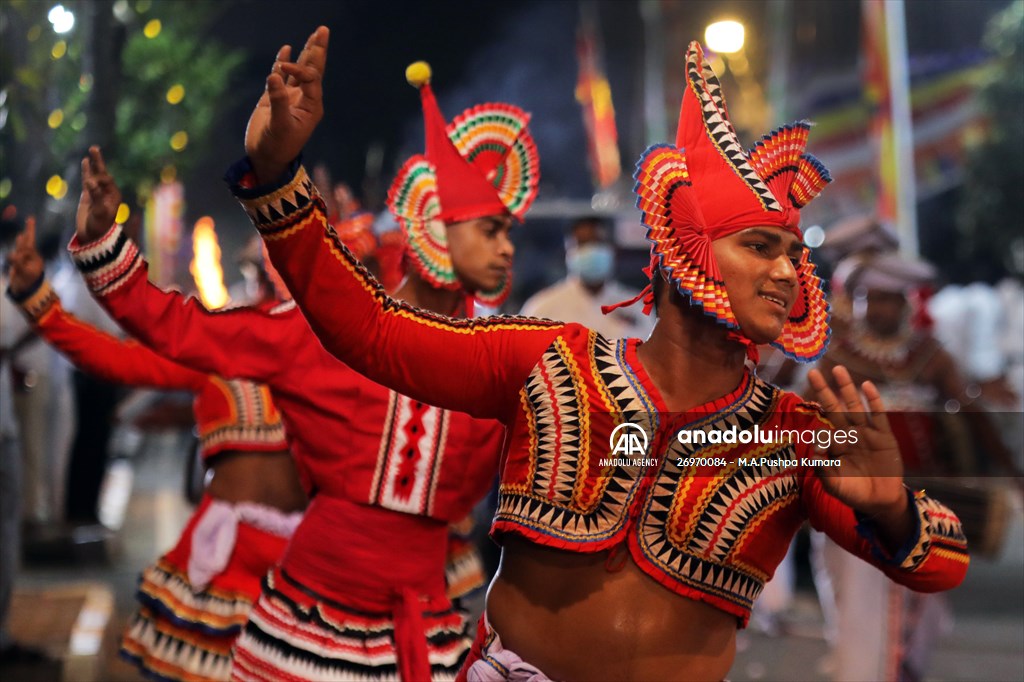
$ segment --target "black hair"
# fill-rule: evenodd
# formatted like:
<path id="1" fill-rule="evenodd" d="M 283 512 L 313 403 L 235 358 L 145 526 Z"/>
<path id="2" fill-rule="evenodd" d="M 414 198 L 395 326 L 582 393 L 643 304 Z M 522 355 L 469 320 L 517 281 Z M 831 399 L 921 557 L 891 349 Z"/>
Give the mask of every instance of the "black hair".
<path id="1" fill-rule="evenodd" d="M 653 307 L 656 317 L 659 312 L 659 303 L 662 292 L 667 282 L 661 274 L 661 270 L 657 268 L 653 268 L 651 276 L 651 283 L 653 294 Z"/>
<path id="2" fill-rule="evenodd" d="M 568 223 L 566 227 L 566 236 L 573 237 L 577 229 L 585 225 L 595 225 L 601 230 L 606 238 L 610 238 L 611 234 L 611 227 L 607 219 L 595 214 L 590 214 L 577 217 Z"/>

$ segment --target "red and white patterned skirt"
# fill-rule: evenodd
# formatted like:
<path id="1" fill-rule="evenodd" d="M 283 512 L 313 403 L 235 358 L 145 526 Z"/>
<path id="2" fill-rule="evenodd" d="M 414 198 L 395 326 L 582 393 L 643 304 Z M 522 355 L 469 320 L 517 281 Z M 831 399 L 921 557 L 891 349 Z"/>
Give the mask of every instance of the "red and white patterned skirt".
<path id="1" fill-rule="evenodd" d="M 232 679 L 241 681 L 358 680 L 453 680 L 472 642 L 464 615 L 454 608 L 445 594 L 445 553 L 448 529 L 443 522 L 320 496 L 314 498 L 279 568 L 271 572 L 235 648 Z"/>
<path id="2" fill-rule="evenodd" d="M 256 526 L 248 514 L 236 515 L 230 534 L 231 546 L 221 542 L 217 550 L 224 554 L 220 572 L 207 576 L 208 583 L 199 590 L 190 578 L 196 576 L 195 561 L 190 563 L 195 547 L 197 529 L 212 509 L 221 511 L 247 507 L 251 510 L 255 505 L 230 506 L 205 496 L 193 515 L 175 547 L 142 573 L 137 596 L 141 608 L 132 618 L 122 639 L 120 655 L 139 667 L 142 672 L 152 679 L 198 681 L 230 679 L 231 649 L 248 618 L 253 605 L 260 592 L 261 580 L 282 556 L 289 540 L 289 529 L 297 525 L 298 515 L 287 515 L 266 507 L 260 507 Z"/>

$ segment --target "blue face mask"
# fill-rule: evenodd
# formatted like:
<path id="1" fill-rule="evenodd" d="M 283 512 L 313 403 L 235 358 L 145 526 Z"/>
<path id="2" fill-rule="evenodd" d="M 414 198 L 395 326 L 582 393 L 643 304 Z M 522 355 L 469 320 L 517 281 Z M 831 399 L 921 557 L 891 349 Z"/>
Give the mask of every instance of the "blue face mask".
<path id="1" fill-rule="evenodd" d="M 611 245 L 602 243 L 587 243 L 568 250 L 566 256 L 566 264 L 569 273 L 580 278 L 584 283 L 594 285 L 604 283 L 611 278 L 614 268 L 614 250 Z"/>

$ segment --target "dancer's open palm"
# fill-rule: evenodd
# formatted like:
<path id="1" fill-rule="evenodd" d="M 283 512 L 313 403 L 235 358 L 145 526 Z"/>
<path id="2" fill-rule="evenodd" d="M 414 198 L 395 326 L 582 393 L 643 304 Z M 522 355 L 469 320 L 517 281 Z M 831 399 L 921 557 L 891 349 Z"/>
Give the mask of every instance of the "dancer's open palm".
<path id="1" fill-rule="evenodd" d="M 902 507 L 906 497 L 903 481 L 903 467 L 897 442 L 892 432 L 881 396 L 877 388 L 869 381 L 863 383 L 859 392 L 846 367 L 838 366 L 832 370 L 838 392 L 831 389 L 820 371 L 812 369 L 808 378 L 825 415 L 835 427 L 856 434 L 856 443 L 851 443 L 852 437 L 841 443 L 833 442 L 829 449 L 829 455 L 842 461 L 840 467 L 820 467 L 817 472 L 826 490 L 839 500 L 854 508 L 866 513 L 886 512 Z"/>

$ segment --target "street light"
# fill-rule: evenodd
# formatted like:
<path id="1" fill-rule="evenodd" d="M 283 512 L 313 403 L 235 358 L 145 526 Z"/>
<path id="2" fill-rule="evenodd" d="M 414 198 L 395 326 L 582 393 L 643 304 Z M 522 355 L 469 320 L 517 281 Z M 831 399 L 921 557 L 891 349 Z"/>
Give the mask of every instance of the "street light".
<path id="1" fill-rule="evenodd" d="M 74 14 L 58 4 L 49 11 L 47 17 L 51 24 L 55 33 L 60 34 L 66 33 L 73 28 L 75 21 Z"/>
<path id="2" fill-rule="evenodd" d="M 770 116 L 763 92 L 752 71 L 744 50 L 745 29 L 743 24 L 734 20 L 722 20 L 708 25 L 705 31 L 705 44 L 713 54 L 707 58 L 714 69 L 719 65 L 723 68 L 718 74 L 722 74 L 727 66 L 739 87 L 739 100 L 732 103 L 740 105 L 734 108 L 732 122 L 740 130 L 759 130 L 765 128 L 769 122 Z M 718 58 L 718 65 L 713 61 Z"/>
<path id="3" fill-rule="evenodd" d="M 824 229 L 819 225 L 813 225 L 804 230 L 804 244 L 810 248 L 819 248 L 825 241 L 826 235 Z"/>
<path id="4" fill-rule="evenodd" d="M 729 54 L 738 52 L 743 48 L 744 40 L 744 26 L 737 21 L 725 20 L 710 24 L 705 30 L 705 42 L 708 48 L 714 52 L 722 54 Z"/>

